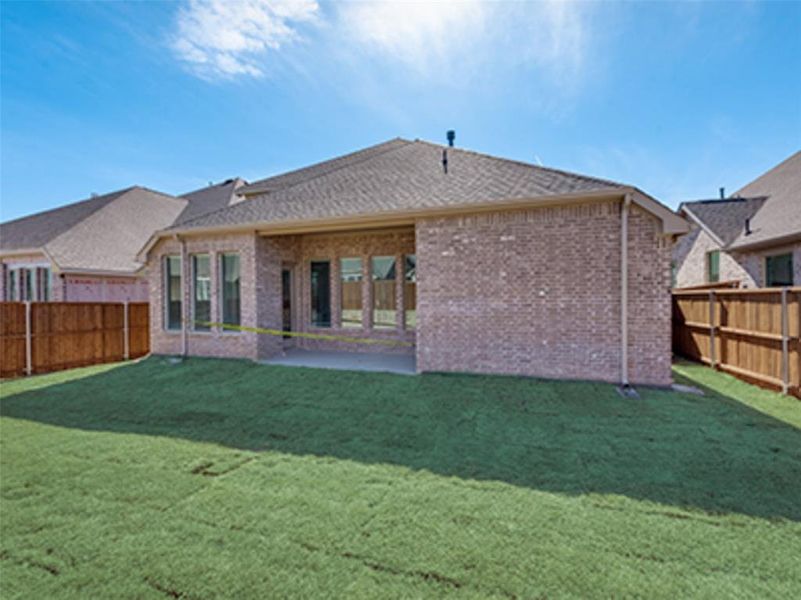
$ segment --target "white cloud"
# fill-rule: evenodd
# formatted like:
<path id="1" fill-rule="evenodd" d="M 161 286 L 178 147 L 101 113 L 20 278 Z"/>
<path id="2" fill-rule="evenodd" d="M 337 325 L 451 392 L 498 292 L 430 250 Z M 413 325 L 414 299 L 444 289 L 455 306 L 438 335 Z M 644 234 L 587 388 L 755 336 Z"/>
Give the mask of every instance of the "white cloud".
<path id="1" fill-rule="evenodd" d="M 178 11 L 176 29 L 170 44 L 178 57 L 200 76 L 211 79 L 245 76 L 260 76 L 264 74 L 264 58 L 267 51 L 280 49 L 285 45 L 299 39 L 297 25 L 314 21 L 317 17 L 319 6 L 316 0 L 239 0 L 235 2 L 223 0 L 192 0 Z"/>
<path id="2" fill-rule="evenodd" d="M 460 71 L 480 65 L 495 67 L 534 65 L 562 75 L 573 73 L 582 65 L 587 46 L 587 29 L 585 25 L 591 5 L 553 0 L 542 2 L 483 2 L 476 0 L 421 2 L 363 2 L 340 5 L 339 20 L 345 39 L 387 59 L 404 65 L 420 74 L 442 76 L 444 67 Z"/>
<path id="3" fill-rule="evenodd" d="M 321 72 L 349 78 L 370 64 L 380 70 L 389 65 L 397 68 L 396 73 L 409 72 L 423 81 L 456 82 L 468 86 L 471 80 L 509 69 L 534 69 L 555 81 L 573 84 L 588 52 L 588 20 L 592 5 L 554 0 L 539 2 L 484 2 L 479 0 L 369 1 L 319 5 L 317 0 L 191 0 L 179 10 L 171 45 L 177 56 L 199 75 L 208 79 L 263 76 L 273 60 L 280 56 L 301 72 L 311 65 L 327 64 Z M 319 26 L 306 31 L 309 42 L 303 52 L 287 52 L 301 36 L 298 29 L 310 24 Z"/>

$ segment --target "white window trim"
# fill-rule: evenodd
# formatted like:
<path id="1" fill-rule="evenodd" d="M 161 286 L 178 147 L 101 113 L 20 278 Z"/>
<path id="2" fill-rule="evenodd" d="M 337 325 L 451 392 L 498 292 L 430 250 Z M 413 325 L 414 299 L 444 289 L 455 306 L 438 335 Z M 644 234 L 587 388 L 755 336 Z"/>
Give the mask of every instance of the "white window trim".
<path id="1" fill-rule="evenodd" d="M 220 326 L 220 333 L 224 335 L 241 335 L 243 332 L 239 330 L 222 327 L 225 323 L 224 316 L 224 291 L 225 285 L 223 261 L 226 256 L 237 256 L 239 261 L 240 276 L 239 288 L 240 322 L 237 326 L 241 326 L 242 292 L 242 262 L 241 253 L 237 251 L 222 251 L 217 254 L 218 258 L 217 280 L 218 284 L 216 289 L 218 290 L 218 314 Z"/>
<path id="2" fill-rule="evenodd" d="M 768 287 L 768 259 L 788 255 L 790 256 L 791 268 L 791 276 L 793 279 L 791 286 L 796 286 L 799 282 L 795 282 L 795 275 L 794 271 L 795 267 L 794 262 L 794 252 L 790 248 L 786 251 L 780 252 L 773 254 L 763 254 L 762 275 L 762 287 Z M 774 286 L 777 287 L 784 287 L 782 286 Z"/>
<path id="3" fill-rule="evenodd" d="M 189 255 L 190 269 L 190 313 L 192 320 L 190 331 L 194 334 L 198 334 L 202 335 L 211 333 L 213 328 L 203 329 L 198 329 L 195 322 L 196 314 L 196 278 L 195 257 L 207 257 L 209 263 L 210 295 L 209 302 L 211 302 L 211 295 L 213 295 L 213 279 L 211 274 L 212 256 L 210 252 L 201 252 Z"/>
<path id="4" fill-rule="evenodd" d="M 181 290 L 181 320 L 183 319 L 184 309 L 183 286 L 184 288 L 183 275 L 183 270 L 182 258 L 180 254 L 163 255 L 162 266 L 162 272 L 163 292 L 162 296 L 163 310 L 163 329 L 166 333 L 173 334 L 179 334 L 183 331 L 181 326 L 174 329 L 169 327 L 169 307 L 170 303 L 169 292 L 170 294 L 168 262 L 170 258 L 178 258 L 179 264 L 179 271 L 181 282 L 180 288 Z"/>
<path id="5" fill-rule="evenodd" d="M 33 283 L 32 287 L 33 291 L 33 298 L 28 300 L 35 302 L 42 301 L 39 297 L 40 295 L 36 278 L 36 269 L 40 268 L 44 268 L 48 269 L 48 285 L 52 292 L 53 270 L 51 263 L 46 261 L 41 262 L 24 262 L 6 263 L 6 271 L 7 275 L 13 272 L 17 272 L 22 269 L 27 269 L 32 270 Z M 17 279 L 17 288 L 18 296 L 21 296 L 22 287 L 20 285 L 19 279 Z M 7 295 L 7 287 L 8 279 L 4 283 L 4 290 Z M 23 302 L 25 300 L 15 300 Z"/>

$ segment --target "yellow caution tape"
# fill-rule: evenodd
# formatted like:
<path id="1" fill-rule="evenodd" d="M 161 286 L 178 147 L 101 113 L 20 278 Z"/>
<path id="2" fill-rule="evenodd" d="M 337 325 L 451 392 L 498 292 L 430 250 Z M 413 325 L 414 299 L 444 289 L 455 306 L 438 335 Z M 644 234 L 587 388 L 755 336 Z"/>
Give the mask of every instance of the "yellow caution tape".
<path id="1" fill-rule="evenodd" d="M 243 326 L 212 322 L 195 321 L 195 324 L 210 327 L 219 327 L 226 330 L 239 331 L 261 334 L 285 337 L 291 337 L 320 340 L 367 344 L 373 345 L 396 346 L 411 347 L 415 345 L 411 342 L 391 340 L 367 338 L 362 338 L 325 334 L 285 331 L 273 329 Z"/>

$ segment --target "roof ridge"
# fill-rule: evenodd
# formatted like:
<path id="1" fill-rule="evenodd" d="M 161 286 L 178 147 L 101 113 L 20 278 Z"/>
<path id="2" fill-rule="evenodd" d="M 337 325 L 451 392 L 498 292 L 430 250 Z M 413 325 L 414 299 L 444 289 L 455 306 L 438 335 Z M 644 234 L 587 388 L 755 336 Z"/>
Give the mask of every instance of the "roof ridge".
<path id="1" fill-rule="evenodd" d="M 225 179 L 219 183 L 212 183 L 190 191 L 181 194 L 176 197 L 180 198 L 184 198 L 191 195 L 213 187 L 221 187 L 230 184 L 235 184 L 237 180 L 245 182 L 247 181 L 238 176 L 234 176 Z"/>
<path id="2" fill-rule="evenodd" d="M 157 195 L 162 196 L 171 200 L 186 201 L 186 199 L 179 196 L 176 196 L 163 192 L 144 186 L 139 185 L 135 185 L 123 190 L 120 196 L 122 196 L 135 190 L 140 190 L 148 192 Z"/>
<path id="3" fill-rule="evenodd" d="M 766 199 L 768 197 L 763 195 L 764 196 L 747 196 L 743 197 L 737 196 L 732 196 L 724 198 L 715 198 L 681 201 L 680 206 L 691 204 L 711 204 L 733 202 L 744 202 L 754 200 Z"/>
<path id="4" fill-rule="evenodd" d="M 354 162 L 349 162 L 340 166 L 327 170 L 281 188 L 282 191 L 332 173 L 341 169 L 365 162 L 372 159 L 400 149 L 406 147 L 414 142 L 398 137 L 339 157 L 325 161 L 274 176 L 277 177 L 306 169 L 332 161 L 359 153 L 391 142 L 398 141 L 404 142 L 404 146 L 387 148 L 376 154 L 372 154 Z M 231 209 L 233 205 L 228 205 L 201 215 L 180 223 L 181 226 L 190 225 L 195 221 Z M 262 196 L 270 191 L 268 190 L 259 191 L 253 192 L 252 196 Z M 256 186 L 257 182 L 248 185 Z"/>
<path id="5" fill-rule="evenodd" d="M 348 167 L 365 162 L 374 158 L 399 149 L 415 142 L 398 137 L 389 140 L 339 156 L 314 163 L 310 165 L 275 175 L 249 184 L 245 187 L 258 187 L 261 182 L 266 182 L 272 179 L 289 175 L 323 165 L 331 162 L 348 158 L 380 147 L 397 141 L 404 142 L 404 146 L 383 148 L 380 152 L 370 154 L 360 159 L 337 166 L 316 174 L 297 182 L 289 184 L 278 189 L 284 190 L 329 174 Z M 254 191 L 252 195 L 257 195 L 270 191 L 266 190 Z"/>
<path id="6" fill-rule="evenodd" d="M 16 218 L 11 220 L 0 223 L 4 226 L 14 224 L 32 218 L 54 213 L 85 204 L 103 199 L 107 199 L 111 196 L 124 194 L 131 190 L 137 186 L 130 186 L 130 187 L 86 198 L 64 205 L 59 206 Z"/>
<path id="7" fill-rule="evenodd" d="M 139 185 L 134 185 L 116 192 L 116 197 L 112 198 L 105 204 L 84 217 L 67 229 L 46 242 L 42 247 L 46 249 L 54 244 L 62 238 L 71 234 L 75 228 L 91 219 L 97 218 L 99 215 L 112 208 L 114 204 L 124 197 L 135 191 L 144 191 L 158 196 L 162 196 L 171 200 L 177 200 L 187 202 L 185 199 L 178 198 L 156 190 Z"/>
<path id="8" fill-rule="evenodd" d="M 467 153 L 505 163 L 511 163 L 535 169 L 578 178 L 589 181 L 599 182 L 612 185 L 615 187 L 625 186 L 625 184 L 611 180 L 586 175 L 574 172 L 556 168 L 533 164 L 522 160 L 506 158 L 470 149 L 440 144 L 417 138 L 413 143 L 420 143 L 448 150 L 454 150 Z"/>

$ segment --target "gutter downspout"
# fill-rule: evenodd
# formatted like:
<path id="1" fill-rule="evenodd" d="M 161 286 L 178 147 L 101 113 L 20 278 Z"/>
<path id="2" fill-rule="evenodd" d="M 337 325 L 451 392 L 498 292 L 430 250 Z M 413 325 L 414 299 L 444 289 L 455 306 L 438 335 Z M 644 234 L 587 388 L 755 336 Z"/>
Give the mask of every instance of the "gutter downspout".
<path id="1" fill-rule="evenodd" d="M 181 353 L 182 357 L 186 358 L 188 353 L 188 333 L 187 329 L 188 319 L 188 295 L 186 292 L 188 283 L 187 254 L 185 239 L 177 235 L 175 236 L 180 245 L 181 249 L 181 293 L 182 297 L 181 342 Z"/>
<path id="2" fill-rule="evenodd" d="M 628 222 L 629 210 L 632 199 L 630 194 L 626 194 L 622 203 L 621 226 L 621 344 L 621 384 L 624 389 L 629 387 L 628 370 L 628 243 Z"/>

